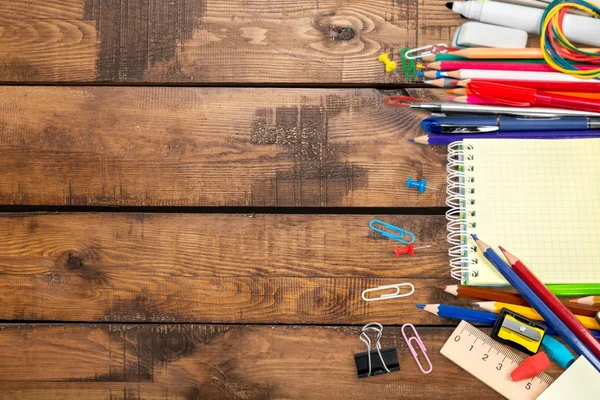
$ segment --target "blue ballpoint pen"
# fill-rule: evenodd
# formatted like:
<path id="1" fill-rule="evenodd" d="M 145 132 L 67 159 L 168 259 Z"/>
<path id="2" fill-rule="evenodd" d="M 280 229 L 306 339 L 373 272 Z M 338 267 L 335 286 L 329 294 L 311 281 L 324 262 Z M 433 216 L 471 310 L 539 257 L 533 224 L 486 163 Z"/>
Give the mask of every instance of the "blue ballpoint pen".
<path id="1" fill-rule="evenodd" d="M 576 117 L 531 118 L 500 116 L 448 116 L 446 117 L 431 117 L 424 119 L 421 123 L 422 128 L 429 133 L 480 133 L 491 132 L 536 131 L 559 131 L 582 130 L 596 130 L 600 129 L 600 118 Z"/>

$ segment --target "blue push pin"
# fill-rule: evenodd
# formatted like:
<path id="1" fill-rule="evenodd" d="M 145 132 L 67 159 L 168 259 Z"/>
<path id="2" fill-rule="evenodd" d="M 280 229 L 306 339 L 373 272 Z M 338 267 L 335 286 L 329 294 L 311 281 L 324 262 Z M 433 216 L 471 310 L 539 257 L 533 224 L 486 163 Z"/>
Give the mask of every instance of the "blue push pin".
<path id="1" fill-rule="evenodd" d="M 438 191 L 439 189 L 426 186 L 427 182 L 426 179 L 422 179 L 419 183 L 419 181 L 414 181 L 412 178 L 408 177 L 406 186 L 410 189 L 410 188 L 414 188 L 418 190 L 420 193 L 424 193 L 426 189 L 434 190 Z"/>

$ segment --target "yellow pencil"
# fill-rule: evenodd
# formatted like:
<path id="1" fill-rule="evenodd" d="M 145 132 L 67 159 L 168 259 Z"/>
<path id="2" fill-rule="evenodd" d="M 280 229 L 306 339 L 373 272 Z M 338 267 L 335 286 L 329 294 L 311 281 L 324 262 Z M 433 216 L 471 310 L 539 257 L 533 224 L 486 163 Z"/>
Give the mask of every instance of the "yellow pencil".
<path id="1" fill-rule="evenodd" d="M 523 316 L 523 317 L 538 321 L 543 321 L 543 318 L 531 307 L 522 306 L 499 302 L 490 301 L 488 302 L 478 302 L 472 303 L 486 310 L 495 313 L 499 313 L 502 308 L 506 308 Z M 587 329 L 600 330 L 600 326 L 594 318 L 585 316 L 575 315 L 575 316 Z"/>
<path id="2" fill-rule="evenodd" d="M 600 306 L 600 296 L 588 296 L 582 298 L 570 300 L 568 301 L 575 303 L 593 306 Z"/>

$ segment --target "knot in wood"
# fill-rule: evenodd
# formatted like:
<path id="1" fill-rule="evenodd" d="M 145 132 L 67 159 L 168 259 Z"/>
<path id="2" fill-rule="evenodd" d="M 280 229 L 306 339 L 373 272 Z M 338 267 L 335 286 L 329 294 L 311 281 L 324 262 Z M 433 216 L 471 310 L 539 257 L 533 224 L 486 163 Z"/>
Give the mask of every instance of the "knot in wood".
<path id="1" fill-rule="evenodd" d="M 83 263 L 81 259 L 79 257 L 69 254 L 66 264 L 67 264 L 68 269 L 73 270 L 78 270 L 82 268 L 83 267 Z"/>

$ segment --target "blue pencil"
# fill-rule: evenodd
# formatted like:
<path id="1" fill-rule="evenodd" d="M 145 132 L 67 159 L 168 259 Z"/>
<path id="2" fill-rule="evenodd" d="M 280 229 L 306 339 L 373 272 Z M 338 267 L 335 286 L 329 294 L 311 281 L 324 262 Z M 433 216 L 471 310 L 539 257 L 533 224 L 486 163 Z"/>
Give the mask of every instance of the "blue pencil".
<path id="1" fill-rule="evenodd" d="M 498 271 L 528 302 L 542 317 L 550 327 L 552 327 L 558 334 L 571 348 L 577 355 L 582 355 L 600 372 L 600 361 L 566 325 L 563 321 L 558 318 L 547 305 L 543 303 L 537 295 L 527 286 L 504 260 L 486 244 L 480 240 L 474 235 L 472 236 L 478 248 L 486 258 Z"/>
<path id="2" fill-rule="evenodd" d="M 497 314 L 491 312 L 480 310 L 475 310 L 467 308 L 450 305 L 440 304 L 417 304 L 416 307 L 422 309 L 440 317 L 467 321 L 472 323 L 476 323 L 484 325 L 494 325 L 498 316 Z M 543 321 L 536 321 L 536 323 L 546 326 L 546 334 L 551 335 L 557 335 L 553 328 L 549 326 Z M 594 330 L 589 331 L 600 341 L 600 331 Z"/>
<path id="3" fill-rule="evenodd" d="M 465 320 L 469 322 L 482 324 L 485 325 L 494 325 L 497 319 L 497 315 L 488 311 L 478 310 L 455 306 L 442 304 L 417 304 L 416 307 L 422 309 L 440 317 L 462 320 Z"/>

